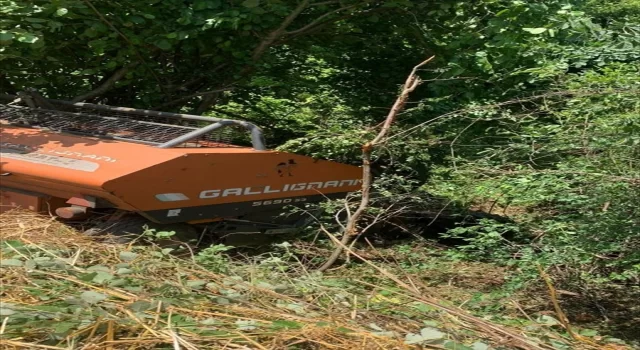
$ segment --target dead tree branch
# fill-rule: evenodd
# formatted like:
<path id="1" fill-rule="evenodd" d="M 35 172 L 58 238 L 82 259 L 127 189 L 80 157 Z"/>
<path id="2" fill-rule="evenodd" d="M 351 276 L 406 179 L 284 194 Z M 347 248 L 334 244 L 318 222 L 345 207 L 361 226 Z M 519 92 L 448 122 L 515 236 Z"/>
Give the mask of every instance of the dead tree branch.
<path id="1" fill-rule="evenodd" d="M 72 99 L 72 102 L 76 103 L 88 100 L 94 98 L 103 94 L 110 90 L 114 86 L 116 82 L 123 78 L 126 74 L 131 69 L 137 65 L 137 63 L 132 63 L 132 64 L 122 67 L 118 69 L 100 85 L 94 89 L 84 94 L 78 96 Z"/>
<path id="2" fill-rule="evenodd" d="M 260 43 L 254 50 L 252 54 L 252 59 L 254 62 L 259 60 L 266 50 L 284 34 L 286 29 L 302 12 L 309 4 L 309 0 L 303 0 L 283 21 L 279 27 L 268 34 Z"/>
<path id="3" fill-rule="evenodd" d="M 393 8 L 384 8 L 380 7 L 378 8 L 374 8 L 367 10 L 350 12 L 324 21 L 314 21 L 313 25 L 308 25 L 303 28 L 293 31 L 285 33 L 282 37 L 278 42 L 274 43 L 274 45 L 280 45 L 295 39 L 301 36 L 309 35 L 321 30 L 327 26 L 337 22 L 357 16 L 364 16 L 379 12 L 389 11 Z M 346 7 L 339 9 L 341 11 L 347 8 Z M 356 5 L 348 7 L 349 8 L 356 7 Z"/>
<path id="4" fill-rule="evenodd" d="M 251 58 L 254 63 L 260 60 L 269 47 L 270 47 L 282 37 L 286 32 L 287 27 L 308 7 L 310 0 L 303 0 L 283 21 L 280 26 L 271 32 L 263 39 L 260 42 L 253 51 Z M 215 94 L 204 97 L 195 110 L 195 114 L 201 114 L 215 104 L 217 99 Z M 240 76 L 244 76 L 251 72 L 254 67 L 250 64 L 242 69 L 239 74 Z"/>
<path id="5" fill-rule="evenodd" d="M 168 94 L 165 90 L 162 83 L 160 79 L 153 69 L 148 65 L 146 61 L 135 46 L 128 37 L 115 27 L 113 23 L 108 20 L 94 5 L 90 0 L 83 0 L 92 10 L 99 18 L 99 19 L 115 32 L 119 36 L 130 46 L 141 63 L 145 67 L 158 83 L 159 87 L 164 94 L 168 96 Z M 155 51 L 153 48 L 151 51 Z"/>
<path id="6" fill-rule="evenodd" d="M 228 91 L 234 89 L 231 87 L 223 88 L 209 91 L 199 92 L 179 98 L 162 104 L 158 106 L 152 108 L 152 109 L 159 110 L 176 105 L 189 100 L 196 97 L 204 97 L 218 94 L 221 92 Z"/>
<path id="7" fill-rule="evenodd" d="M 342 7 L 333 11 L 328 12 L 318 17 L 310 23 L 301 28 L 292 31 L 288 31 L 283 34 L 290 35 L 295 35 L 306 31 L 318 25 L 326 18 L 330 16 L 339 12 L 359 6 L 360 4 L 356 4 L 354 5 Z"/>
<path id="8" fill-rule="evenodd" d="M 359 232 L 357 226 L 360 218 L 368 207 L 370 199 L 370 190 L 372 181 L 371 170 L 371 155 L 376 146 L 382 144 L 385 140 L 390 129 L 398 114 L 404 107 L 410 95 L 420 84 L 420 79 L 417 75 L 417 70 L 431 61 L 434 57 L 434 55 L 414 67 L 403 85 L 402 90 L 388 114 L 379 132 L 373 139 L 362 146 L 362 191 L 360 203 L 358 207 L 348 220 L 345 226 L 345 231 L 339 245 L 335 249 L 329 258 L 319 269 L 319 271 L 324 271 L 331 267 L 337 260 L 343 252 L 343 247 L 348 246 L 351 240 L 358 236 Z"/>
<path id="9" fill-rule="evenodd" d="M 254 64 L 259 61 L 269 48 L 276 45 L 280 45 L 297 37 L 310 34 L 330 24 L 366 12 L 357 12 L 345 14 L 328 19 L 327 18 L 345 11 L 371 2 L 373 0 L 367 0 L 354 5 L 347 6 L 343 6 L 337 9 L 326 13 L 319 16 L 303 27 L 288 32 L 287 29 L 305 10 L 320 3 L 313 4 L 308 0 L 302 0 L 296 7 L 281 23 L 278 27 L 267 34 L 254 49 L 251 56 L 252 63 L 246 65 L 239 71 L 238 75 L 242 77 L 246 76 L 252 72 L 254 68 Z M 209 95 L 201 101 L 195 110 L 196 115 L 205 111 L 215 104 L 217 100 L 215 95 Z M 334 2 L 321 3 L 323 4 L 330 4 Z"/>

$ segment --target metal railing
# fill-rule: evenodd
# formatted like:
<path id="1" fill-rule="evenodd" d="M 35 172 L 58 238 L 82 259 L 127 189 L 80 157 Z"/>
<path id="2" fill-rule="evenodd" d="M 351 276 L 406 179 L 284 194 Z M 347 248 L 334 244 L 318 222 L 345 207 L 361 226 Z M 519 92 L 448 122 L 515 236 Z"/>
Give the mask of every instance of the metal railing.
<path id="1" fill-rule="evenodd" d="M 190 144 L 202 147 L 238 147 L 233 145 L 228 145 L 230 136 L 223 133 L 224 129 L 239 128 L 249 132 L 252 147 L 257 150 L 266 150 L 263 133 L 256 125 L 245 121 L 148 110 L 86 103 L 76 103 L 61 100 L 45 99 L 33 92 L 26 92 L 16 96 L 3 94 L 0 98 L 14 102 L 0 104 L 0 119 L 10 125 L 16 125 L 97 137 L 149 144 L 161 148 L 169 148 Z M 19 106 L 19 102 L 24 102 L 28 106 Z"/>

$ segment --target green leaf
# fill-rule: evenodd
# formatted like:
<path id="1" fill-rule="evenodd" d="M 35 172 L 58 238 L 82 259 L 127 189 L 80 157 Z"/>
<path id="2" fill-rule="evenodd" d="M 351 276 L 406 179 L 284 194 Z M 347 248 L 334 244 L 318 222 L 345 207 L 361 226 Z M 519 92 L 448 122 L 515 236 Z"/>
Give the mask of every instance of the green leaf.
<path id="1" fill-rule="evenodd" d="M 261 281 L 256 284 L 257 289 L 258 288 L 271 290 L 275 290 L 275 286 L 266 282 Z"/>
<path id="2" fill-rule="evenodd" d="M 553 317 L 546 315 L 540 315 L 542 316 L 538 317 L 537 322 L 548 326 L 553 326 L 562 324 L 558 321 L 558 320 Z"/>
<path id="3" fill-rule="evenodd" d="M 242 6 L 249 8 L 254 8 L 259 6 L 260 2 L 260 0 L 244 0 L 246 1 L 242 2 Z"/>
<path id="4" fill-rule="evenodd" d="M 405 344 L 411 345 L 414 344 L 419 344 L 428 341 L 438 340 L 444 338 L 446 334 L 434 328 L 430 327 L 426 327 L 420 330 L 420 334 L 416 334 L 410 333 L 405 336 Z"/>
<path id="5" fill-rule="evenodd" d="M 26 33 L 24 34 L 18 34 L 17 40 L 20 42 L 22 42 L 32 44 L 38 41 L 40 39 L 36 36 L 31 34 Z"/>
<path id="6" fill-rule="evenodd" d="M 92 280 L 95 284 L 96 283 L 100 284 L 113 279 L 114 277 L 111 273 L 100 271 L 98 271 Z"/>
<path id="7" fill-rule="evenodd" d="M 421 343 L 424 341 L 422 337 L 418 334 L 416 334 L 410 333 L 405 336 L 405 340 L 404 343 L 408 345 L 420 344 Z"/>
<path id="8" fill-rule="evenodd" d="M 108 285 L 112 287 L 119 287 L 126 286 L 128 282 L 126 279 L 125 279 L 119 278 L 121 279 L 114 279 L 108 282 Z"/>
<path id="9" fill-rule="evenodd" d="M 15 267 L 19 267 L 23 266 L 23 262 L 17 259 L 4 259 L 0 261 L 0 266 L 6 267 L 5 266 Z"/>
<path id="10" fill-rule="evenodd" d="M 10 308 L 6 307 L 0 307 L 0 316 L 8 316 L 12 315 L 16 313 L 16 311 Z"/>
<path id="11" fill-rule="evenodd" d="M 26 260 L 24 267 L 30 270 L 36 269 L 38 264 L 37 263 L 35 260 Z M 36 84 L 35 80 L 34 83 L 35 84 Z"/>
<path id="12" fill-rule="evenodd" d="M 95 265 L 87 268 L 87 271 L 98 272 L 98 271 L 105 272 L 110 272 L 110 271 L 109 267 L 102 265 Z"/>
<path id="13" fill-rule="evenodd" d="M 64 8 L 58 8 L 56 12 L 56 15 L 59 16 L 63 16 L 67 14 L 68 13 L 68 9 Z"/>
<path id="14" fill-rule="evenodd" d="M 202 280 L 189 280 L 191 281 L 187 281 L 186 285 L 190 287 L 195 289 L 199 289 L 203 287 L 207 282 Z"/>
<path id="15" fill-rule="evenodd" d="M 294 321 L 282 320 L 277 320 L 272 322 L 272 327 L 276 329 L 299 329 L 303 327 L 303 325 L 299 323 Z"/>
<path id="16" fill-rule="evenodd" d="M 339 333 L 350 334 L 354 332 L 350 329 L 345 327 L 340 327 L 336 328 L 336 331 L 341 332 Z"/>
<path id="17" fill-rule="evenodd" d="M 90 304 L 94 304 L 104 300 L 108 298 L 108 296 L 104 294 L 92 291 L 84 291 L 80 296 L 81 299 L 86 302 Z"/>
<path id="18" fill-rule="evenodd" d="M 3 241 L 3 246 L 6 246 L 14 248 L 24 247 L 26 245 L 22 242 L 17 240 L 5 240 L 7 241 Z"/>
<path id="19" fill-rule="evenodd" d="M 229 299 L 220 297 L 216 297 L 215 299 L 214 297 L 214 302 L 221 305 L 229 305 L 231 303 Z"/>
<path id="20" fill-rule="evenodd" d="M 236 325 L 239 330 L 252 330 L 256 329 L 257 322 L 252 320 L 239 320 L 235 322 Z"/>
<path id="21" fill-rule="evenodd" d="M 121 275 L 125 275 L 133 273 L 133 270 L 132 270 L 128 268 L 119 268 L 116 272 L 116 274 Z"/>
<path id="22" fill-rule="evenodd" d="M 128 19 L 129 20 L 132 22 L 136 24 L 144 24 L 146 22 L 145 19 L 139 16 L 129 16 Z"/>
<path id="23" fill-rule="evenodd" d="M 129 307 L 132 311 L 139 312 L 143 312 L 152 309 L 153 307 L 151 303 L 147 301 L 141 300 L 137 301 L 136 301 L 129 305 Z"/>
<path id="24" fill-rule="evenodd" d="M 478 341 L 472 344 L 472 349 L 475 350 L 487 350 L 489 349 L 489 345 L 486 344 Z"/>
<path id="25" fill-rule="evenodd" d="M 89 282 L 93 280 L 97 274 L 97 272 L 92 272 L 90 273 L 82 274 L 78 276 L 78 280 L 79 279 L 82 281 Z"/>
<path id="26" fill-rule="evenodd" d="M 442 339 L 445 335 L 446 334 L 434 328 L 428 327 L 424 327 L 426 328 L 421 329 L 420 334 L 423 339 L 427 340 L 431 340 Z"/>
<path id="27" fill-rule="evenodd" d="M 71 330 L 77 327 L 79 325 L 75 322 L 55 322 L 54 325 L 53 330 L 54 328 L 54 333 L 59 334 L 65 334 Z"/>
<path id="28" fill-rule="evenodd" d="M 14 34 L 6 32 L 0 32 L 0 42 L 7 42 L 12 41 L 15 36 L 14 35 Z"/>
<path id="29" fill-rule="evenodd" d="M 523 28 L 523 30 L 532 34 L 536 35 L 541 34 L 547 31 L 547 28 Z"/>
<path id="30" fill-rule="evenodd" d="M 474 350 L 474 349 L 465 345 L 452 341 L 447 341 L 446 343 L 445 341 L 444 347 L 445 349 L 454 350 Z"/>
<path id="31" fill-rule="evenodd" d="M 127 251 L 123 251 L 119 253 L 119 258 L 124 261 L 129 262 L 135 260 L 138 255 L 137 253 Z"/>
<path id="32" fill-rule="evenodd" d="M 164 39 L 157 41 L 154 44 L 154 45 L 163 50 L 170 50 L 172 46 L 170 42 Z"/>
<path id="33" fill-rule="evenodd" d="M 594 337 L 598 335 L 598 331 L 597 330 L 589 329 L 584 329 L 580 331 L 580 334 L 587 337 Z"/>
<path id="34" fill-rule="evenodd" d="M 25 21 L 33 23 L 44 23 L 48 21 L 45 19 L 39 18 L 27 17 L 23 19 L 25 20 Z"/>

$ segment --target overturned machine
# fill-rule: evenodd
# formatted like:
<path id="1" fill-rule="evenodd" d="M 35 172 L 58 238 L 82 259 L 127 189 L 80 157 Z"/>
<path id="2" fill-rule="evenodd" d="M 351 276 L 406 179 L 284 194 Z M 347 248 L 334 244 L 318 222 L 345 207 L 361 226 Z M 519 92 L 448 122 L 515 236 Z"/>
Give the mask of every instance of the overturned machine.
<path id="1" fill-rule="evenodd" d="M 281 215 L 287 206 L 318 202 L 330 198 L 338 198 L 361 188 L 361 171 L 359 167 L 283 152 L 266 149 L 262 131 L 254 124 L 244 121 L 46 99 L 34 92 L 29 92 L 0 103 L 0 212 L 19 207 L 55 215 L 64 220 L 76 221 L 99 215 L 102 219 L 94 229 L 103 232 L 109 227 L 113 234 L 138 230 L 146 223 L 159 227 L 181 225 L 209 228 L 212 233 L 229 234 L 240 232 L 280 233 L 299 228 L 307 222 L 308 214 Z M 240 137 L 247 141 L 247 146 L 241 146 L 236 141 Z"/>

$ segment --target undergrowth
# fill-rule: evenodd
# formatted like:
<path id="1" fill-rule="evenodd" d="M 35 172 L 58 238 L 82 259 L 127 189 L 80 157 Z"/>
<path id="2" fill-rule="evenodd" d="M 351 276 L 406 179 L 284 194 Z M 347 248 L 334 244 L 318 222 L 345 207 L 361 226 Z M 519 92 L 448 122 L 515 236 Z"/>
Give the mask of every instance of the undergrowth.
<path id="1" fill-rule="evenodd" d="M 217 245 L 184 254 L 156 245 L 118 245 L 92 240 L 49 218 L 22 212 L 11 212 L 0 216 L 2 239 L 1 339 L 4 349 L 399 349 L 413 348 L 462 349 L 627 349 L 621 341 L 588 329 L 573 329 L 582 337 L 573 340 L 551 312 L 533 312 L 520 302 L 522 296 L 502 294 L 501 289 L 506 271 L 490 264 L 457 262 L 446 259 L 434 246 L 414 244 L 379 250 L 355 251 L 352 263 L 322 274 L 313 271 L 305 259 L 318 253 L 318 245 L 280 243 L 264 255 L 239 257 L 227 254 L 230 247 Z"/>

